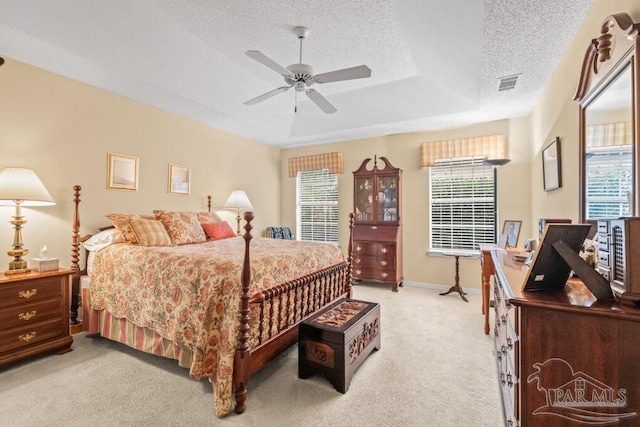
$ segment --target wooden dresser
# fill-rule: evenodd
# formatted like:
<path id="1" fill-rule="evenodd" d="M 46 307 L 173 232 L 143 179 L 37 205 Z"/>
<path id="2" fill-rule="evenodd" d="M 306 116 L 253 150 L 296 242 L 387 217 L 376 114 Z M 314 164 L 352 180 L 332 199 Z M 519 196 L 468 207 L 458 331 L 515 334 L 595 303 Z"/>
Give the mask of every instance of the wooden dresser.
<path id="1" fill-rule="evenodd" d="M 517 251 L 491 250 L 491 261 L 495 267 L 495 324 L 494 328 L 496 361 L 506 426 L 560 426 L 611 425 L 627 427 L 640 425 L 640 370 L 637 365 L 640 357 L 640 308 L 611 301 L 597 301 L 581 281 L 572 278 L 563 289 L 557 291 L 527 292 L 520 291 L 527 268 L 512 257 Z"/>
<path id="2" fill-rule="evenodd" d="M 353 279 L 391 284 L 393 292 L 397 292 L 403 280 L 401 205 L 401 170 L 392 166 L 390 162 L 384 157 L 380 157 L 380 161 L 384 162 L 384 168 L 378 168 L 378 159 L 374 158 L 373 167 L 370 171 L 366 166 L 371 162 L 370 158 L 365 159 L 358 170 L 354 171 L 354 207 L 355 217 L 353 233 Z"/>
<path id="3" fill-rule="evenodd" d="M 69 333 L 69 291 L 71 270 L 57 270 L 43 273 L 33 272 L 24 274 L 10 275 L 0 274 L 0 366 L 44 352 L 53 351 L 64 353 L 69 351 L 73 340 Z"/>

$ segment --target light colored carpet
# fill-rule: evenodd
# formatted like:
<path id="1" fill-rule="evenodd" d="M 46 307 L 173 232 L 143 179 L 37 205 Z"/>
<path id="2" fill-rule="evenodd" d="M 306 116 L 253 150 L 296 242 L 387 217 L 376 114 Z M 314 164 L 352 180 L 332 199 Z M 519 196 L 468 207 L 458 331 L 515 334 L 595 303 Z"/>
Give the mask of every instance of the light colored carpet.
<path id="1" fill-rule="evenodd" d="M 306 380 L 297 378 L 297 345 L 291 348 L 250 379 L 246 413 L 240 415 L 232 414 L 221 420 L 213 415 L 213 396 L 209 382 L 189 379 L 188 370 L 178 367 L 175 361 L 140 353 L 120 344 L 80 334 L 74 336 L 73 352 L 62 355 L 46 355 L 0 368 L 0 426 L 211 426 L 215 425 L 242 426 L 268 425 L 277 426 L 497 426 L 503 425 L 491 336 L 484 334 L 479 295 L 468 295 L 470 303 L 463 302 L 456 293 L 440 297 L 437 290 L 405 286 L 396 294 L 383 286 L 362 284 L 354 287 L 354 298 L 381 303 L 382 349 L 370 355 L 356 373 L 346 394 L 339 393 L 323 378 L 316 375 Z"/>

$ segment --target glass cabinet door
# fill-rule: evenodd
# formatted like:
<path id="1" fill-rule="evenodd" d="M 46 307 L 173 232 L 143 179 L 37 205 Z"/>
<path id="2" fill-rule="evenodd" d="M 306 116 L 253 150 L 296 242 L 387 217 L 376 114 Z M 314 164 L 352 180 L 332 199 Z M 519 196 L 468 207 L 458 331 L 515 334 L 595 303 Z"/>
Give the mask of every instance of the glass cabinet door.
<path id="1" fill-rule="evenodd" d="M 374 183 L 372 177 L 355 178 L 355 197 L 356 221 L 374 221 Z"/>
<path id="2" fill-rule="evenodd" d="M 398 178 L 395 176 L 381 176 L 380 179 L 378 191 L 378 221 L 398 221 Z"/>

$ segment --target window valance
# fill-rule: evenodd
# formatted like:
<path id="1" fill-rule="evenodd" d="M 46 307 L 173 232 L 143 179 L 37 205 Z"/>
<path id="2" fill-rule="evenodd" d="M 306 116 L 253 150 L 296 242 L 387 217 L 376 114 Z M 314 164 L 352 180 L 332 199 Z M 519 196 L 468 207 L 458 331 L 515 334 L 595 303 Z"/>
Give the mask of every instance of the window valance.
<path id="1" fill-rule="evenodd" d="M 484 156 L 488 159 L 501 159 L 508 158 L 508 150 L 506 138 L 505 134 L 496 134 L 469 138 L 423 142 L 421 145 L 421 167 L 429 167 L 433 166 L 436 160 L 441 159 L 465 157 Z"/>
<path id="2" fill-rule="evenodd" d="M 587 150 L 600 147 L 607 147 L 628 146 L 632 145 L 633 135 L 632 122 L 628 121 L 629 122 L 622 122 L 591 125 L 586 126 L 585 141 Z"/>
<path id="3" fill-rule="evenodd" d="M 296 177 L 299 171 L 303 171 L 319 169 L 328 169 L 330 173 L 337 173 L 342 174 L 344 169 L 343 162 L 343 154 L 340 152 L 332 152 L 306 156 L 294 157 L 288 159 L 289 177 Z"/>

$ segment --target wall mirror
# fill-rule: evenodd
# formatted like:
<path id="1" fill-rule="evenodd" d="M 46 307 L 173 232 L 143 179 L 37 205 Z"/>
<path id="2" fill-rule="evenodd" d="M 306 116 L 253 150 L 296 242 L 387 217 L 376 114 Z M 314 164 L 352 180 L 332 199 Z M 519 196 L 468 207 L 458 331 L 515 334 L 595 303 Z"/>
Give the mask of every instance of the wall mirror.
<path id="1" fill-rule="evenodd" d="M 607 17 L 602 24 L 600 37 L 591 41 L 584 58 L 578 89 L 574 98 L 580 102 L 580 133 L 579 184 L 580 222 L 595 223 L 596 219 L 639 215 L 640 186 L 638 136 L 638 89 L 638 31 L 640 24 L 634 24 L 629 15 L 622 13 Z"/>

